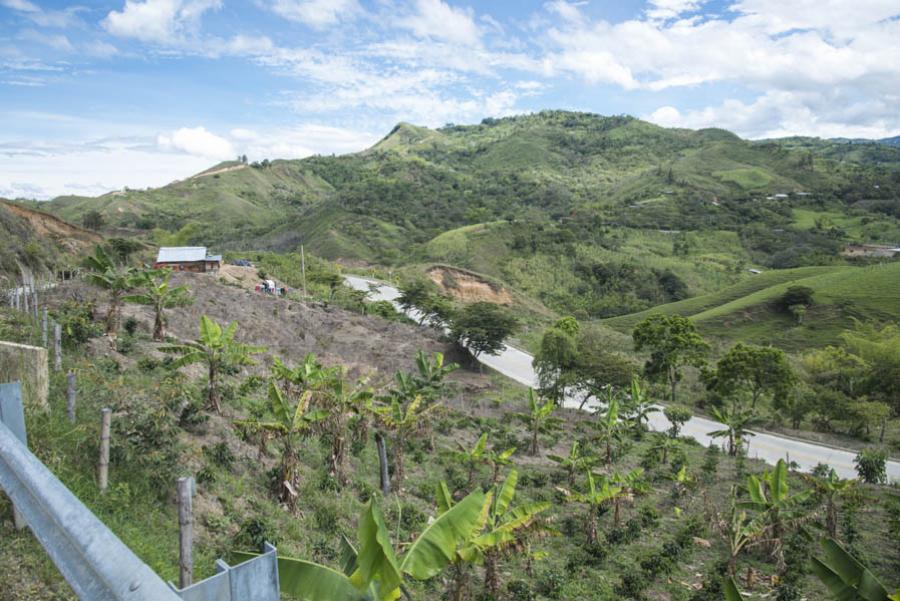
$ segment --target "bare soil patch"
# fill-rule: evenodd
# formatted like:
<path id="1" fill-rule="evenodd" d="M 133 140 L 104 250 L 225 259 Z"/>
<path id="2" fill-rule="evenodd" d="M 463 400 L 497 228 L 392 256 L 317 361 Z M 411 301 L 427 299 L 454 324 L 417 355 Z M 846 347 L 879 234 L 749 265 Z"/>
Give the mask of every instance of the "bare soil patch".
<path id="1" fill-rule="evenodd" d="M 435 266 L 427 269 L 427 275 L 443 292 L 465 303 L 488 302 L 503 305 L 512 305 L 513 299 L 509 292 L 499 284 L 487 281 L 475 274 L 466 270 L 445 266 Z"/>

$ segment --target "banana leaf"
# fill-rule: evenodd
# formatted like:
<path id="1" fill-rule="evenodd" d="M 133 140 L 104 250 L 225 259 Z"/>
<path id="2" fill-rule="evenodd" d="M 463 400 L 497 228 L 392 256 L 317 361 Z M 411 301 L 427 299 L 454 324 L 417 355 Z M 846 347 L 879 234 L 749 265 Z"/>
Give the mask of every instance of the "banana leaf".
<path id="1" fill-rule="evenodd" d="M 888 601 L 889 597 L 886 589 L 867 568 L 833 539 L 823 540 L 824 559 L 812 557 L 812 567 L 813 571 L 829 590 L 834 598 L 840 601 Z"/>

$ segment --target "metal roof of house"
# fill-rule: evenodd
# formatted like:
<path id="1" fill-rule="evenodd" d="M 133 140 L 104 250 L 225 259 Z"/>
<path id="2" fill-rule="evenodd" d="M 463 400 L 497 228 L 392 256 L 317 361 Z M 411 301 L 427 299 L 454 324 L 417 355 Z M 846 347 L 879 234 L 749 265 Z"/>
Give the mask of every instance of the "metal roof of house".
<path id="1" fill-rule="evenodd" d="M 160 247 L 157 259 L 157 263 L 181 262 L 186 262 L 205 261 L 207 254 L 207 247 Z"/>

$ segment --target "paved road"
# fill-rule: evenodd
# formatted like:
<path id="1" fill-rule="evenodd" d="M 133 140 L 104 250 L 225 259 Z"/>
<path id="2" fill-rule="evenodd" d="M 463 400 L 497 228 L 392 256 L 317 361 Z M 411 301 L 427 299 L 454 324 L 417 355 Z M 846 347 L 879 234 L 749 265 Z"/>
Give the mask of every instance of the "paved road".
<path id="1" fill-rule="evenodd" d="M 748 455 L 773 464 L 783 458 L 796 462 L 804 472 L 810 470 L 818 463 L 829 464 L 843 478 L 853 478 L 857 476 L 853 462 L 855 452 L 825 446 L 781 436 L 757 432 L 749 441 Z M 536 387 L 536 375 L 532 367 L 532 356 L 514 347 L 508 346 L 497 356 L 482 355 L 478 360 L 500 373 L 526 386 Z M 371 300 L 388 300 L 396 303 L 400 291 L 390 286 L 368 279 L 355 276 L 345 276 L 346 283 L 357 290 L 369 290 Z M 700 417 L 693 417 L 683 426 L 682 435 L 692 437 L 705 446 L 715 442 L 721 446 L 722 440 L 715 441 L 708 436 L 709 432 L 720 429 L 719 423 Z M 669 422 L 660 412 L 651 414 L 650 427 L 656 431 L 668 430 Z M 900 462 L 890 461 L 887 466 L 888 476 L 891 481 L 900 481 Z M 579 399 L 567 398 L 565 404 L 569 407 L 578 407 Z"/>

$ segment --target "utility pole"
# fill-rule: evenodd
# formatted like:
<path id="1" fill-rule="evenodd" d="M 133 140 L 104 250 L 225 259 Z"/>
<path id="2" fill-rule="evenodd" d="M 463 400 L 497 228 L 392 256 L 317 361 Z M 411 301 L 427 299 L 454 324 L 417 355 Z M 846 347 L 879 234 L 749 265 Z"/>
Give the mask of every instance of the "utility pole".
<path id="1" fill-rule="evenodd" d="M 302 274 L 303 294 L 305 298 L 307 295 L 307 286 L 305 268 L 305 256 L 304 247 L 301 243 L 301 270 Z"/>

